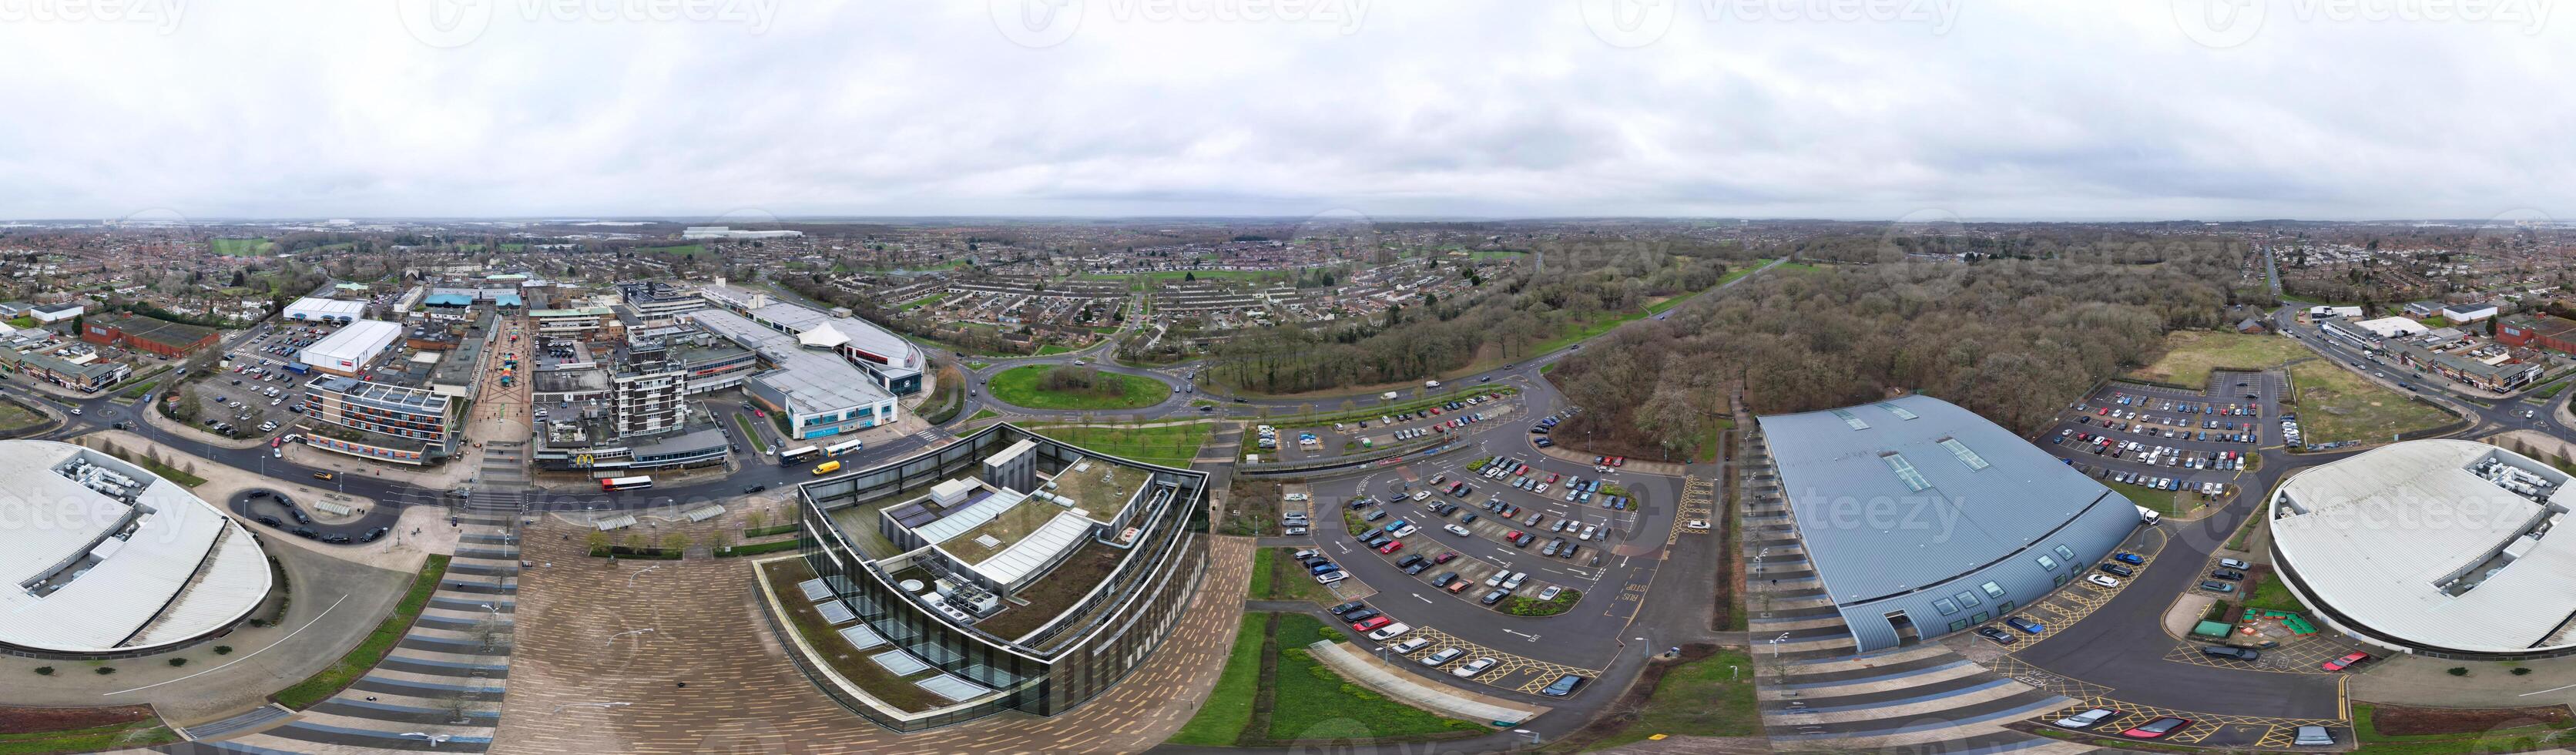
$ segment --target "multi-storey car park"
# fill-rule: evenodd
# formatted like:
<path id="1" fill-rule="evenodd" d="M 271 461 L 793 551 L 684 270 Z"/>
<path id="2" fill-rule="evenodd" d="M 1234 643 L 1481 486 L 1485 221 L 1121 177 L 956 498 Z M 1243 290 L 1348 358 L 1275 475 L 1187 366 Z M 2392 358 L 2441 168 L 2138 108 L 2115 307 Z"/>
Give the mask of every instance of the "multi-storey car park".
<path id="1" fill-rule="evenodd" d="M 2004 428 L 1958 406 L 1928 396 L 1912 395 L 1867 405 L 1759 418 L 1760 432 L 1776 465 L 1812 578 L 1849 630 L 1852 650 L 1865 652 L 1904 645 L 1991 621 L 2084 576 L 2087 568 L 2112 553 L 2141 522 L 2139 507 Z"/>
<path id="2" fill-rule="evenodd" d="M 2399 651 L 2452 658 L 2511 660 L 2576 654 L 2576 534 L 2556 534 L 2576 497 L 2565 487 L 2570 476 L 2516 452 L 2461 440 L 2418 440 L 2387 446 L 2296 473 L 2266 502 L 2273 538 L 2273 564 L 2295 595 L 2337 629 L 2359 639 Z"/>
<path id="3" fill-rule="evenodd" d="M 196 642 L 224 632 L 248 616 L 271 593 L 274 578 L 255 534 L 181 487 L 115 457 L 70 444 L 48 441 L 0 440 L 0 474 L 11 482 L 0 490 L 0 573 L 12 587 L 0 592 L 0 651 L 23 655 L 90 658 L 132 656 Z"/>
<path id="4" fill-rule="evenodd" d="M 1010 425 L 996 425 L 924 454 L 800 487 L 801 564 L 818 577 L 772 595 L 774 600 L 812 602 L 860 657 L 845 660 L 897 671 L 907 680 L 873 682 L 917 686 L 949 704 L 911 711 L 885 702 L 889 690 L 854 680 L 828 660 L 797 653 L 798 662 L 830 697 L 881 726 L 907 732 L 963 722 L 1006 711 L 1053 716 L 1090 701 L 1141 665 L 1169 636 L 1207 569 L 1207 475 L 1127 461 L 1037 436 Z"/>

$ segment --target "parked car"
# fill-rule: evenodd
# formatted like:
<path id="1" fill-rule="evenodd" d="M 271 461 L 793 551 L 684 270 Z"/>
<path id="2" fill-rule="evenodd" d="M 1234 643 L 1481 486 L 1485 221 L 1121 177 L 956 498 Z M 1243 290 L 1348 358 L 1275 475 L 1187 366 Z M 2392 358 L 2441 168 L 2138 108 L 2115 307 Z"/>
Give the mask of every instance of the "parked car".
<path id="1" fill-rule="evenodd" d="M 2214 658 L 2238 660 L 2250 662 L 2260 659 L 2260 651 L 2250 648 L 2242 648 L 2226 646 L 2210 646 L 2206 645 L 2201 648 L 2203 655 Z"/>
<path id="2" fill-rule="evenodd" d="M 1381 615 L 1372 617 L 1353 623 L 1354 630 L 1367 631 L 1374 630 L 1394 623 L 1394 619 Z"/>
<path id="3" fill-rule="evenodd" d="M 2013 616 L 2006 619 L 2005 623 L 2015 629 L 2031 634 L 2039 634 L 2045 631 L 2045 625 L 2038 622 L 2022 616 Z"/>
<path id="4" fill-rule="evenodd" d="M 2156 718 L 2144 724 L 2122 731 L 2123 736 L 2141 739 L 2153 739 L 2162 738 L 2174 732 L 2188 727 L 2192 722 L 2188 719 L 2166 716 Z"/>
<path id="5" fill-rule="evenodd" d="M 1498 660 L 1492 657 L 1480 657 L 1451 670 L 1452 675 L 1464 678 L 1472 677 L 1498 664 Z"/>
<path id="6" fill-rule="evenodd" d="M 1572 694 L 1586 678 L 1578 675 L 1566 674 L 1561 676 L 1542 689 L 1541 694 L 1550 696 L 1565 697 Z"/>
<path id="7" fill-rule="evenodd" d="M 1429 667 L 1437 667 L 1448 663 L 1465 654 L 1466 650 L 1455 647 L 1448 647 L 1424 657 L 1420 661 L 1422 665 Z"/>
<path id="8" fill-rule="evenodd" d="M 2121 583 L 2116 579 L 2100 574 L 2091 574 L 2086 576 L 2086 581 L 2105 588 L 2115 588 L 2119 587 Z"/>
<path id="9" fill-rule="evenodd" d="M 1989 626 L 1975 629 L 1975 634 L 1999 645 L 2011 645 L 2018 641 L 2014 636 L 2002 630 Z"/>
<path id="10" fill-rule="evenodd" d="M 2064 728 L 2080 730 L 2092 727 L 2122 714 L 2119 710 L 2107 708 L 2092 708 L 2083 712 L 2055 721 L 2054 725 Z"/>
<path id="11" fill-rule="evenodd" d="M 2236 590 L 2235 586 L 2231 584 L 2223 582 L 2205 580 L 2198 585 L 2202 589 L 2222 593 L 2231 593 Z"/>
<path id="12" fill-rule="evenodd" d="M 2321 664 L 2320 668 L 2325 671 L 2340 671 L 2373 659 L 2371 655 L 2365 652 L 2355 651 Z"/>

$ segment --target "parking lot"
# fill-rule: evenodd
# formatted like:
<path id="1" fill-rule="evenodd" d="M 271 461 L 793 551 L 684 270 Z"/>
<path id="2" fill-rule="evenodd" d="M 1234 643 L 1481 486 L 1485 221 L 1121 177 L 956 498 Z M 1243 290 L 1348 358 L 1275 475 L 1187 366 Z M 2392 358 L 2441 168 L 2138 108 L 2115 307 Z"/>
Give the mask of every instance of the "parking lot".
<path id="1" fill-rule="evenodd" d="M 292 323 L 265 326 L 221 355 L 230 365 L 217 367 L 217 373 L 192 382 L 189 387 L 205 400 L 205 410 L 197 424 L 234 437 L 257 437 L 274 435 L 278 429 L 291 425 L 302 409 L 302 387 L 309 376 L 288 370 L 300 349 L 332 333 L 337 327 L 322 324 Z M 264 423 L 276 423 L 264 431 Z"/>
<path id="2" fill-rule="evenodd" d="M 1434 435 L 1459 433 L 1469 425 L 1504 420 L 1516 412 L 1519 404 L 1516 394 L 1496 393 L 1478 395 L 1411 411 L 1383 413 L 1376 416 L 1325 425 L 1302 427 L 1259 425 L 1270 429 L 1269 435 L 1256 434 L 1256 452 L 1291 461 L 1326 458 L 1415 441 Z"/>
<path id="3" fill-rule="evenodd" d="M 2069 464 L 2098 479 L 2181 495 L 2170 513 L 2186 513 L 2194 500 L 2221 500 L 2240 491 L 2238 481 L 2264 447 L 2276 448 L 2280 432 L 2277 408 L 2271 401 L 2279 392 L 2278 378 L 2266 373 L 2213 373 L 2210 393 L 2122 383 L 2110 383 L 2062 412 L 2057 423 L 2042 434 L 2043 445 Z"/>

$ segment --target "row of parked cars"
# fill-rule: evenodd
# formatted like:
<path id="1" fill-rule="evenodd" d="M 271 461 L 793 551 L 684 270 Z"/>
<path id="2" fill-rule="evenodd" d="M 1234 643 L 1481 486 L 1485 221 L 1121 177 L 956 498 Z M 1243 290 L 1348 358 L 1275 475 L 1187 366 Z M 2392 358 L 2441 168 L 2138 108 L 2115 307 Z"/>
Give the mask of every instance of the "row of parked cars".
<path id="1" fill-rule="evenodd" d="M 2256 441 L 2251 422 L 2221 422 L 2217 420 L 2208 420 L 2204 429 L 2194 430 L 2188 423 L 2169 428 L 2148 424 L 2154 420 L 2124 420 L 2105 417 L 2098 424 L 2107 431 L 2131 432 L 2153 438 L 2165 438 L 2206 442 L 2219 442 L 2252 443 Z M 2078 415 L 2078 422 L 2082 424 L 2095 424 L 2095 415 Z"/>
<path id="2" fill-rule="evenodd" d="M 1410 632 L 1412 628 L 1385 615 L 1361 601 L 1352 601 L 1330 607 L 1330 612 L 1350 624 L 1354 630 L 1367 632 L 1371 639 L 1381 640 L 1390 639 Z M 1467 649 L 1451 646 L 1421 656 L 1416 661 L 1425 667 L 1436 668 L 1450 665 L 1450 673 L 1461 678 L 1472 678 L 1500 664 L 1500 660 L 1490 656 L 1481 656 L 1458 663 L 1467 653 Z M 1570 696 L 1587 678 L 1565 673 L 1542 689 L 1542 694 L 1559 697 Z M 1394 654 L 1409 657 L 1430 647 L 1434 641 L 1424 637 L 1412 637 L 1387 647 Z"/>

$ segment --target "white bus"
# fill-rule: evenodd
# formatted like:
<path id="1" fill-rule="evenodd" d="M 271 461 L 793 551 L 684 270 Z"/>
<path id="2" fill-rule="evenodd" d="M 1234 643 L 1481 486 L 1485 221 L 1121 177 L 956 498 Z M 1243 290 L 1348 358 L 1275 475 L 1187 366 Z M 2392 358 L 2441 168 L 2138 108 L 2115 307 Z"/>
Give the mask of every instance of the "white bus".
<path id="1" fill-rule="evenodd" d="M 826 447 L 824 453 L 829 456 L 837 457 L 852 451 L 860 450 L 864 447 L 860 440 L 854 439 L 839 443 Z"/>
<path id="2" fill-rule="evenodd" d="M 781 466 L 793 466 L 801 461 L 816 456 L 822 452 L 815 446 L 801 446 L 783 451 L 780 456 Z"/>
<path id="3" fill-rule="evenodd" d="M 648 488 L 652 486 L 652 479 L 648 476 L 636 476 L 601 479 L 603 491 L 616 491 Z"/>

